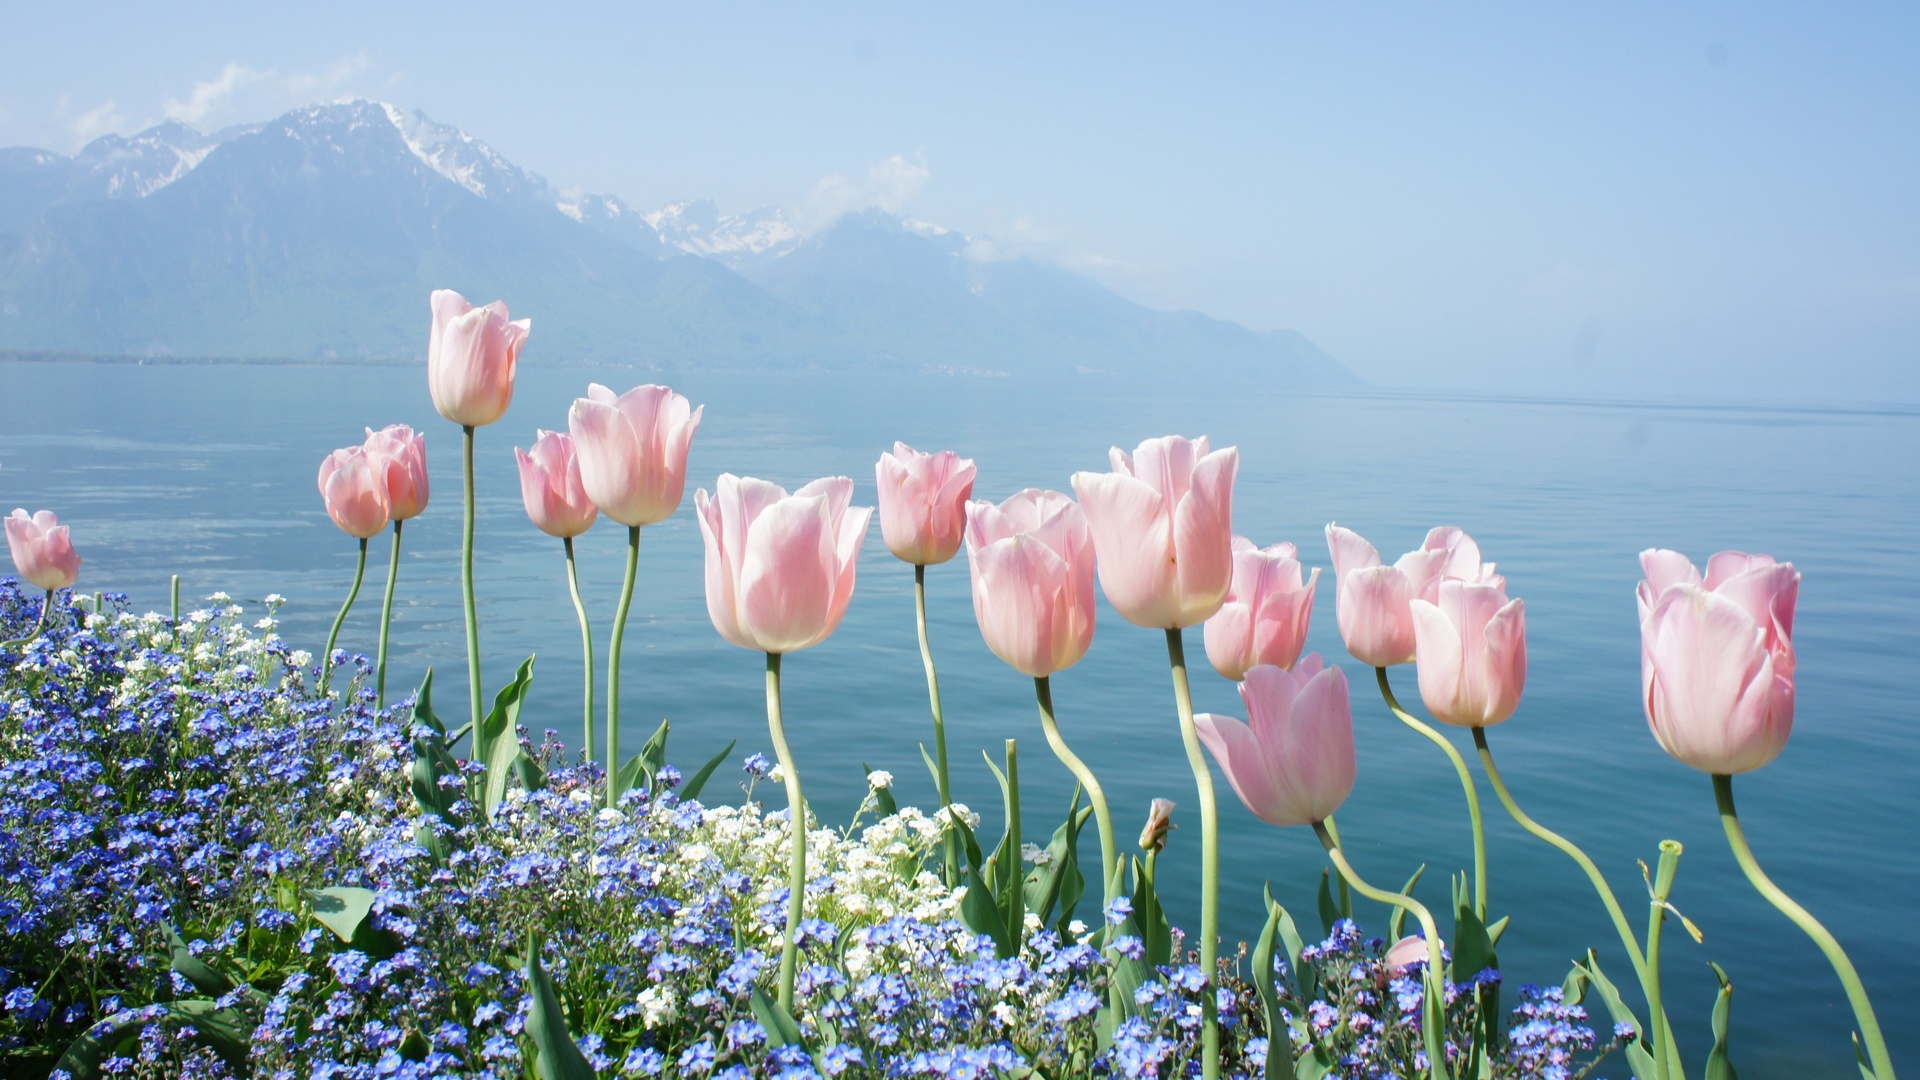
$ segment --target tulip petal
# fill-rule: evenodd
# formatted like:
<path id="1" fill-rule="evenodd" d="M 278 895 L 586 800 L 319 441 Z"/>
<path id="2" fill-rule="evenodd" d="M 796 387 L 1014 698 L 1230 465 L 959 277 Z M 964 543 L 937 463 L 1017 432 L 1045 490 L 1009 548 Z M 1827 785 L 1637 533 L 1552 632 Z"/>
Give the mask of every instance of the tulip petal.
<path id="1" fill-rule="evenodd" d="M 1174 535 L 1164 496 L 1145 482 L 1123 474 L 1079 472 L 1072 479 L 1099 554 L 1097 572 L 1101 586 L 1116 611 L 1136 625 L 1167 628 L 1177 625 L 1178 613 L 1175 592 Z"/>

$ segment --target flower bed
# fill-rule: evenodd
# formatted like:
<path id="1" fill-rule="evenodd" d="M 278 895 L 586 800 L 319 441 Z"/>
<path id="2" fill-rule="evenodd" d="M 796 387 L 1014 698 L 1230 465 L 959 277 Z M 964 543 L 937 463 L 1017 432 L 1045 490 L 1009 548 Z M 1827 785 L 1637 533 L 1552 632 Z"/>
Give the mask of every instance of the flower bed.
<path id="1" fill-rule="evenodd" d="M 981 1077 L 1184 1076 L 1196 1068 L 1203 979 L 1173 930 L 1171 955 L 1142 981 L 1134 968 L 1152 943 L 1124 936 L 1105 955 L 1096 947 L 1097 905 L 1033 904 L 1014 951 L 962 924 L 966 889 L 948 889 L 935 872 L 943 837 L 978 818 L 961 808 L 937 820 L 876 790 L 854 828 L 810 828 L 807 912 L 792 1017 L 769 1007 L 786 912 L 787 817 L 756 802 L 764 758 L 690 782 L 666 766 L 607 808 L 598 765 L 578 762 L 552 735 L 520 742 L 538 771 L 530 790 L 514 786 L 491 822 L 467 809 L 465 780 L 486 767 L 469 761 L 437 782 L 453 797 L 445 819 L 422 810 L 411 700 L 379 713 L 359 681 L 320 697 L 311 660 L 274 637 L 272 607 L 251 614 L 225 600 L 179 619 L 77 608 L 63 592 L 44 633 L 0 655 L 0 1023 L 11 1075 L 45 1076 L 62 1052 L 76 1075 L 322 1077 L 447 1076 Z M 1275 1016 L 1294 1050 L 1340 1076 L 1403 1075 L 1422 1067 L 1419 976 L 1343 920 L 1317 945 L 1281 935 L 1222 963 L 1218 993 L 1226 1076 L 1261 1076 Z M 1583 1010 L 1552 990 L 1523 989 L 1496 1076 L 1571 1076 L 1625 1036 L 1596 1043 Z M 1461 1047 L 1497 972 L 1449 988 L 1450 1028 Z M 0 582 L 0 639 L 24 638 L 39 616 L 39 602 Z M 1121 1020 L 1106 1009 L 1111 984 L 1132 978 L 1138 1015 Z M 1268 1004 L 1251 975 L 1267 957 L 1281 975 Z M 1130 929 L 1138 921 L 1123 902 L 1105 914 Z"/>

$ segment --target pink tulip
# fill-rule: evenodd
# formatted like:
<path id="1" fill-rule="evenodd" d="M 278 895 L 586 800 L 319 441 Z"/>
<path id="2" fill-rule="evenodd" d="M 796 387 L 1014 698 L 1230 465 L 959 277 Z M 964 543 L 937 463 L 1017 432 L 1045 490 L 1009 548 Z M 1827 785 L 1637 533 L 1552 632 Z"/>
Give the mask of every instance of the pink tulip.
<path id="1" fill-rule="evenodd" d="M 584 533 L 595 521 L 599 511 L 586 494 L 572 438 L 567 433 L 539 430 L 531 452 L 515 447 L 524 504 L 530 518 L 537 527 L 552 536 L 570 538 Z"/>
<path id="2" fill-rule="evenodd" d="M 1791 634 L 1800 576 L 1791 563 L 1778 563 L 1768 556 L 1725 551 L 1712 557 L 1704 581 L 1696 568 L 1678 552 L 1651 549 L 1640 555 L 1646 578 L 1637 589 L 1642 631 L 1643 704 L 1656 740 L 1675 758 L 1703 772 L 1722 776 L 1751 771 L 1771 761 L 1784 747 L 1793 725 L 1795 660 Z"/>
<path id="3" fill-rule="evenodd" d="M 1458 527 L 1444 526 L 1430 530 L 1420 549 L 1403 555 L 1393 566 L 1385 566 L 1376 548 L 1353 531 L 1330 523 L 1325 530 L 1336 577 L 1336 619 L 1350 654 L 1370 666 L 1383 667 L 1412 662 L 1415 657 L 1414 628 L 1410 605 L 1415 598 L 1435 602 L 1440 581 L 1455 580 L 1504 588 L 1505 584 L 1492 563 L 1481 563 L 1478 545 Z"/>
<path id="4" fill-rule="evenodd" d="M 790 495 L 782 487 L 765 481 L 722 474 L 711 497 L 703 488 L 695 494 L 696 510 L 704 542 L 707 608 L 714 625 L 726 640 L 743 648 L 780 655 L 824 641 L 839 625 L 853 593 L 858 555 L 869 524 L 871 508 L 850 508 L 854 482 L 844 476 L 814 480 Z"/>
<path id="5" fill-rule="evenodd" d="M 437 290 L 429 297 L 432 313 L 428 359 L 429 389 L 437 411 L 448 420 L 466 426 L 481 426 L 498 421 L 510 404 L 518 356 L 530 332 L 530 320 L 509 321 L 508 309 L 502 300 L 477 308 L 453 290 Z"/>
<path id="6" fill-rule="evenodd" d="M 1227 601 L 1205 625 L 1204 638 L 1208 658 L 1221 675 L 1237 681 L 1251 668 L 1262 663 L 1291 669 L 1301 655 L 1309 625 L 1319 570 L 1304 579 L 1295 546 L 1287 542 L 1261 550 L 1245 537 L 1235 536 L 1232 541 L 1233 573 Z"/>
<path id="7" fill-rule="evenodd" d="M 77 577 L 82 561 L 71 545 L 68 527 L 61 524 L 52 512 L 43 510 L 30 515 L 17 507 L 5 521 L 5 530 L 11 554 L 17 570 L 23 578 L 38 588 L 49 590 L 72 587 Z"/>
<path id="8" fill-rule="evenodd" d="M 1527 669 L 1524 604 L 1519 599 L 1509 600 L 1502 587 L 1448 579 L 1439 583 L 1435 603 L 1420 598 L 1410 602 L 1417 648 L 1417 676 L 1423 700 L 1435 718 L 1452 725 L 1477 728 L 1494 725 L 1510 717 L 1520 702 Z"/>
<path id="9" fill-rule="evenodd" d="M 968 503 L 965 539 L 972 576 L 972 593 L 977 622 L 991 651 L 1014 668 L 1036 679 L 1074 665 L 1088 651 L 1095 627 L 1094 552 L 1089 527 L 1080 506 L 1062 493 L 1027 489 L 997 505 L 981 500 Z"/>
<path id="10" fill-rule="evenodd" d="M 384 470 L 391 521 L 402 521 L 418 516 L 426 507 L 430 496 L 424 437 L 405 425 L 392 425 L 377 432 L 369 428 L 364 446 L 371 460 Z"/>
<path id="11" fill-rule="evenodd" d="M 389 503 L 386 486 L 386 469 L 361 446 L 338 449 L 324 459 L 318 472 L 318 485 L 329 515 L 337 526 L 350 535 L 363 540 L 381 532 L 389 520 Z"/>
<path id="12" fill-rule="evenodd" d="M 1203 714 L 1194 717 L 1198 733 L 1240 798 L 1257 817 L 1276 826 L 1309 825 L 1327 819 L 1348 797 L 1356 779 L 1356 761 L 1348 686 L 1344 674 L 1313 653 L 1292 672 L 1268 664 L 1249 669 L 1239 691 L 1250 715 L 1247 724 L 1233 717 Z"/>
<path id="13" fill-rule="evenodd" d="M 897 441 L 891 453 L 883 453 L 877 463 L 878 507 L 885 543 L 897 558 L 916 565 L 935 565 L 951 560 L 960 548 L 966 523 L 966 508 L 976 475 L 975 463 L 948 450 L 929 455 Z"/>
<path id="14" fill-rule="evenodd" d="M 689 446 L 700 422 L 704 407 L 690 410 L 688 399 L 668 388 L 647 383 L 616 397 L 608 387 L 591 383 L 587 397 L 574 400 L 568 419 L 584 489 L 598 508 L 612 520 L 631 527 L 650 525 L 667 519 L 677 510 L 683 495 Z"/>
<path id="15" fill-rule="evenodd" d="M 1407 935 L 1399 939 L 1388 949 L 1383 958 L 1383 964 L 1390 974 L 1397 976 L 1405 973 L 1414 966 L 1428 964 L 1430 956 L 1426 940 L 1418 935 Z"/>
<path id="16" fill-rule="evenodd" d="M 1210 453 L 1208 439 L 1171 436 L 1143 441 L 1132 458 L 1116 447 L 1110 450 L 1111 473 L 1077 472 L 1071 481 L 1084 509 L 1098 556 L 1099 581 L 1116 612 L 1137 625 L 1170 629 L 1194 625 L 1212 616 L 1226 599 L 1232 575 L 1232 491 L 1239 461 L 1236 447 Z"/>

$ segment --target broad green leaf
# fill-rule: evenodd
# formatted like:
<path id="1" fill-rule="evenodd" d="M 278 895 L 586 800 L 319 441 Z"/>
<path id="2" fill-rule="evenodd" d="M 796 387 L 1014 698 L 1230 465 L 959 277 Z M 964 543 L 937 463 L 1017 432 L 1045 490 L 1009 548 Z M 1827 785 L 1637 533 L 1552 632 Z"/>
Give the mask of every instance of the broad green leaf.
<path id="1" fill-rule="evenodd" d="M 1717 963 L 1709 962 L 1719 986 L 1711 1016 L 1711 1028 L 1714 1038 L 1714 1043 L 1705 1067 L 1704 1080 L 1737 1080 L 1737 1073 L 1728 1056 L 1728 1035 L 1732 984 L 1725 972 Z M 1866 1063 L 1862 1060 L 1863 1072 L 1866 1072 Z"/>
<path id="2" fill-rule="evenodd" d="M 1285 909 L 1271 898 L 1270 886 L 1266 886 L 1263 895 L 1268 915 L 1252 954 L 1254 984 L 1262 1003 L 1269 1037 L 1269 1062 L 1265 1073 L 1270 1076 L 1285 1075 L 1276 1065 L 1283 1063 L 1291 1069 L 1295 1064 L 1292 1058 L 1292 1045 L 1283 1016 L 1274 962 L 1274 951 L 1278 939 L 1281 920 L 1286 917 Z"/>
<path id="3" fill-rule="evenodd" d="M 1452 970 L 1454 982 L 1466 983 L 1481 971 L 1490 968 L 1497 968 L 1498 964 L 1489 935 L 1469 902 L 1456 909 L 1454 935 L 1452 946 Z"/>
<path id="4" fill-rule="evenodd" d="M 1852 1032 L 1852 1042 L 1857 1064 L 1864 1080 L 1877 1080 L 1877 1075 L 1867 1054 L 1858 1032 Z"/>
<path id="5" fill-rule="evenodd" d="M 1069 878 L 1080 878 L 1077 856 L 1077 836 L 1091 813 L 1091 809 L 1080 809 L 1079 804 L 1081 789 L 1076 785 L 1065 821 L 1056 829 L 1046 850 L 1049 857 L 1045 866 L 1035 866 L 1027 875 L 1023 885 L 1025 907 L 1037 913 L 1045 926 L 1056 923 L 1055 913 Z M 1083 887 L 1083 883 L 1076 883 L 1075 889 Z"/>
<path id="6" fill-rule="evenodd" d="M 750 1008 L 756 1020 L 765 1032 L 768 1049 L 789 1045 L 798 1045 L 805 1048 L 802 1030 L 793 1017 L 781 1006 L 776 998 L 769 996 L 760 986 L 753 986 L 750 996 Z"/>
<path id="7" fill-rule="evenodd" d="M 540 962 L 540 939 L 534 935 L 529 941 L 525 964 L 529 986 L 529 1003 L 525 1032 L 535 1051 L 535 1070 L 540 1080 L 594 1080 L 597 1073 L 580 1050 L 569 1030 L 553 981 Z"/>
<path id="8" fill-rule="evenodd" d="M 891 791 L 884 788 L 874 788 L 870 787 L 876 812 L 880 817 L 888 817 L 898 812 L 898 805 Z M 861 767 L 864 776 L 870 776 L 873 771 L 863 760 Z"/>
<path id="9" fill-rule="evenodd" d="M 959 912 L 960 920 L 971 932 L 988 936 L 994 940 L 998 956 L 1004 959 L 1013 956 L 1017 951 L 1017 942 L 1010 939 L 1002 912 L 986 875 L 978 868 L 969 868 L 966 893 L 962 898 Z"/>
<path id="10" fill-rule="evenodd" d="M 1403 926 L 1408 911 L 1404 908 L 1396 905 L 1391 907 L 1389 916 L 1387 940 L 1390 945 L 1403 937 Z M 1400 892 L 1406 895 L 1412 895 L 1426 868 L 1426 864 L 1422 864 L 1409 878 Z"/>
<path id="11" fill-rule="evenodd" d="M 636 754 L 617 770 L 612 781 L 612 797 L 616 801 L 628 791 L 633 789 L 647 780 L 646 765 L 643 755 Z"/>
<path id="12" fill-rule="evenodd" d="M 1134 908 L 1134 921 L 1138 924 L 1145 949 L 1145 962 L 1150 966 L 1166 965 L 1171 962 L 1171 928 L 1157 896 L 1157 887 L 1152 877 L 1146 873 L 1143 862 L 1135 856 L 1131 861 L 1135 886 L 1131 900 Z"/>
<path id="13" fill-rule="evenodd" d="M 171 969 L 185 978 L 202 994 L 216 998 L 231 991 L 235 985 L 232 980 L 195 955 L 173 927 L 169 924 L 162 923 L 169 945 Z"/>
<path id="14" fill-rule="evenodd" d="M 1504 916 L 1487 925 L 1486 930 L 1490 941 L 1496 948 L 1504 933 L 1510 924 L 1511 916 Z"/>
<path id="15" fill-rule="evenodd" d="M 433 670 L 430 666 L 416 695 L 416 701 L 413 712 L 413 723 L 428 727 L 434 732 L 444 737 L 446 733 L 445 725 L 434 712 L 431 705 L 431 694 L 433 675 Z"/>
<path id="16" fill-rule="evenodd" d="M 656 778 L 667 762 L 667 746 L 670 730 L 670 722 L 665 718 L 643 746 L 641 750 L 634 760 L 638 762 L 650 793 L 657 788 Z"/>
<path id="17" fill-rule="evenodd" d="M 146 1027 L 156 1023 L 188 1024 L 239 1076 L 250 1076 L 247 1059 L 255 1020 L 237 1009 L 219 1009 L 211 999 L 191 997 L 107 1016 L 72 1043 L 57 1062 L 54 1071 L 64 1070 L 76 1080 L 101 1080 L 105 1061 Z"/>
<path id="18" fill-rule="evenodd" d="M 1339 908 L 1333 897 L 1330 881 L 1330 872 L 1323 867 L 1317 898 L 1318 910 L 1326 936 L 1331 936 L 1334 924 L 1340 917 Z"/>
<path id="19" fill-rule="evenodd" d="M 684 801 L 695 800 L 715 771 L 732 753 L 737 741 L 728 742 L 726 747 L 708 761 L 688 779 L 683 784 L 679 791 L 679 798 Z"/>
<path id="20" fill-rule="evenodd" d="M 1601 970 L 1596 953 L 1590 949 L 1585 959 L 1576 965 L 1581 969 L 1585 986 L 1598 993 L 1613 1022 L 1629 1024 L 1636 1036 L 1624 1049 L 1629 1065 L 1636 1077 L 1652 1077 L 1657 1075 L 1657 1065 L 1644 1044 L 1644 1028 L 1628 1006 L 1623 1001 L 1617 989 Z"/>
<path id="21" fill-rule="evenodd" d="M 310 910 L 314 918 L 333 932 L 344 942 L 351 943 L 368 917 L 376 897 L 374 891 L 356 887 L 331 887 L 309 892 Z"/>
<path id="22" fill-rule="evenodd" d="M 1337 1059 L 1323 1046 L 1315 1044 L 1307 1051 L 1302 1053 L 1295 1062 L 1294 1073 L 1296 1080 L 1318 1080 L 1333 1071 L 1337 1064 Z"/>
<path id="23" fill-rule="evenodd" d="M 524 789 L 530 792 L 543 789 L 546 784 L 546 772 L 533 757 L 523 752 L 514 759 L 514 767 Z"/>
<path id="24" fill-rule="evenodd" d="M 504 798 L 515 760 L 522 752 L 517 731 L 519 714 L 533 677 L 534 657 L 529 656 L 519 667 L 513 680 L 497 694 L 492 707 L 474 734 L 476 755 L 486 765 L 482 805 L 485 813 L 490 820 Z"/>

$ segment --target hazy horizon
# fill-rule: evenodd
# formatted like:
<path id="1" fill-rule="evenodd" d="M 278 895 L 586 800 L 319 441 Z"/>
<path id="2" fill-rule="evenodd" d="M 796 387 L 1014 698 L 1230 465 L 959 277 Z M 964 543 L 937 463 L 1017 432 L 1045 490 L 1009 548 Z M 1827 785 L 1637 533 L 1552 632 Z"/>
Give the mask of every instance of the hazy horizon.
<path id="1" fill-rule="evenodd" d="M 1920 400 L 1920 215 L 1916 215 L 1920 13 L 1886 4 L 1826 12 L 1782 6 L 1574 11 L 1479 6 L 1469 11 L 1238 8 L 1205 18 L 1147 9 L 973 9 L 963 14 L 838 5 L 825 13 L 720 7 L 689 11 L 573 6 L 532 22 L 503 8 L 461 14 L 347 4 L 323 22 L 262 15 L 238 5 L 195 4 L 190 17 L 83 6 L 15 12 L 13 61 L 0 75 L 0 143 L 70 152 L 91 138 L 176 118 L 207 130 L 266 119 L 300 103 L 358 95 L 383 99 L 461 128 L 562 188 L 615 193 L 643 212 L 679 199 L 712 198 L 728 214 L 780 204 L 807 227 L 870 204 L 988 239 L 1003 252 L 1066 265 L 1154 308 L 1197 310 L 1260 330 L 1297 329 L 1375 385 L 1713 400 Z"/>

